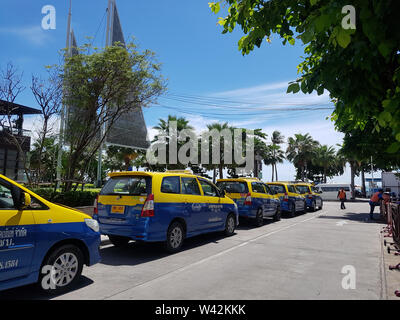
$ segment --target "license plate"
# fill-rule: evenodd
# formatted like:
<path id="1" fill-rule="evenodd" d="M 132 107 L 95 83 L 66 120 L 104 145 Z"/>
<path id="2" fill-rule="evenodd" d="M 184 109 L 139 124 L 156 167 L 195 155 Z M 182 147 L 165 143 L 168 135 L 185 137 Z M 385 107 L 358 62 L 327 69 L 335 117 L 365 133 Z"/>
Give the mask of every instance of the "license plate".
<path id="1" fill-rule="evenodd" d="M 112 206 L 111 209 L 111 213 L 123 214 L 124 212 L 125 206 Z"/>

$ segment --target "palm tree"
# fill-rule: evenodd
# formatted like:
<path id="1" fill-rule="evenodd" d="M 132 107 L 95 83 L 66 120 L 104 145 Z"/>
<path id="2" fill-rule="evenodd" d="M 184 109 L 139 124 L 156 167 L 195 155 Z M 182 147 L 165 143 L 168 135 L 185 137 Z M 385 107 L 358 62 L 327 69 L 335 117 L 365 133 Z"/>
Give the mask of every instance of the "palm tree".
<path id="1" fill-rule="evenodd" d="M 206 169 L 213 170 L 213 180 L 215 183 L 216 177 L 216 172 L 218 168 L 218 173 L 219 179 L 223 179 L 223 169 L 227 167 L 228 164 L 225 164 L 224 155 L 224 142 L 221 138 L 220 143 L 220 155 L 219 164 L 215 164 L 211 163 L 211 160 L 209 165 L 205 165 Z M 208 125 L 207 126 L 208 131 L 216 130 L 220 133 L 222 130 L 229 129 L 232 133 L 232 142 L 233 140 L 233 128 L 229 126 L 227 122 L 221 124 L 221 123 L 216 122 Z M 211 144 L 210 146 L 210 150 L 212 148 Z M 210 154 L 211 156 L 211 151 Z"/>
<path id="2" fill-rule="evenodd" d="M 272 181 L 274 181 L 274 172 L 275 170 L 275 175 L 276 181 L 278 180 L 277 165 L 275 164 L 280 163 L 282 163 L 285 158 L 284 153 L 281 149 L 279 145 L 283 143 L 285 138 L 279 131 L 275 130 L 272 134 L 271 139 L 272 145 L 271 149 L 272 153 Z"/>
<path id="3" fill-rule="evenodd" d="M 315 156 L 316 150 L 319 145 L 319 141 L 314 140 L 308 133 L 304 135 L 300 134 L 295 134 L 295 137 L 289 137 L 288 142 L 288 146 L 286 152 L 287 159 L 293 163 L 297 168 L 301 170 L 301 178 L 303 182 L 306 176 L 307 168 L 307 164 L 310 163 Z"/>
<path id="4" fill-rule="evenodd" d="M 314 159 L 312 159 L 312 163 L 319 166 L 323 168 L 323 174 L 322 179 L 324 183 L 326 183 L 327 177 L 327 169 L 335 165 L 337 160 L 336 156 L 336 152 L 334 148 L 332 146 L 322 145 L 323 146 L 319 146 L 316 150 L 316 154 Z"/>
<path id="5" fill-rule="evenodd" d="M 189 125 L 189 120 L 187 120 L 183 117 L 180 117 L 169 115 L 167 120 L 159 119 L 158 125 L 153 127 L 153 128 L 158 130 L 159 135 L 165 135 L 167 138 L 166 145 L 167 143 L 167 150 L 169 150 L 169 144 L 172 139 L 176 139 L 177 143 L 177 151 L 179 150 L 180 146 L 184 145 L 186 141 L 177 141 L 180 132 L 185 129 L 188 130 L 193 130 L 193 127 Z M 180 163 L 172 164 L 169 163 L 169 151 L 166 155 L 167 159 L 167 164 L 160 167 L 159 165 L 155 166 L 152 166 L 152 169 L 160 170 L 171 169 L 185 169 L 186 165 Z M 177 131 L 176 134 L 169 132 L 170 126 L 172 122 L 176 122 L 176 127 Z M 155 136 L 153 142 L 157 140 L 159 136 Z"/>
<path id="6" fill-rule="evenodd" d="M 267 165 L 271 165 L 272 169 L 272 181 L 274 181 L 274 177 L 277 182 L 278 180 L 277 167 L 277 163 L 283 163 L 283 162 L 285 158 L 285 153 L 281 148 L 279 145 L 275 145 L 273 144 L 268 146 L 268 151 L 267 155 L 264 159 L 264 163 Z"/>

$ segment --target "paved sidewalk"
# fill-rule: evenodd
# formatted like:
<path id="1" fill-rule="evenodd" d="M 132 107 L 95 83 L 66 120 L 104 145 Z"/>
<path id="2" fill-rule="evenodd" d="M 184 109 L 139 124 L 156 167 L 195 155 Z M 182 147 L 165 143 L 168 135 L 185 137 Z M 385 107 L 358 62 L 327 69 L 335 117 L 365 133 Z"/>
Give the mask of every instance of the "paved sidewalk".
<path id="1" fill-rule="evenodd" d="M 279 223 L 268 219 L 263 227 L 255 228 L 248 224 L 242 223 L 234 236 L 227 238 L 218 233 L 205 235 L 186 240 L 184 250 L 174 255 L 166 254 L 161 245 L 131 242 L 126 249 L 113 247 L 104 236 L 101 248 L 102 262 L 94 266 L 84 268 L 83 279 L 78 289 L 53 299 L 252 299 L 369 299 L 374 300 L 387 298 L 387 288 L 380 231 L 384 225 L 377 222 L 368 222 L 368 203 L 346 203 L 347 210 L 340 210 L 338 202 L 326 202 L 322 211 L 299 215 L 294 218 L 283 218 Z M 0 299 L 7 298 L 43 298 L 29 286 L 10 290 L 0 295 Z M 349 277 L 349 271 L 355 271 L 355 288 L 344 289 L 342 285 Z"/>

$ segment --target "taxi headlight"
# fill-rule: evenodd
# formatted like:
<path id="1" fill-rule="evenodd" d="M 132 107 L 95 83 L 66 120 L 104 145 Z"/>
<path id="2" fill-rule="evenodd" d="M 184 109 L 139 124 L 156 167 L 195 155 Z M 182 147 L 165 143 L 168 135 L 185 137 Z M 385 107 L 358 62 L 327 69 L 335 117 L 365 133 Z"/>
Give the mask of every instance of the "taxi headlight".
<path id="1" fill-rule="evenodd" d="M 86 219 L 84 220 L 86 224 L 86 225 L 94 231 L 97 232 L 99 232 L 99 225 L 97 221 L 93 219 Z"/>

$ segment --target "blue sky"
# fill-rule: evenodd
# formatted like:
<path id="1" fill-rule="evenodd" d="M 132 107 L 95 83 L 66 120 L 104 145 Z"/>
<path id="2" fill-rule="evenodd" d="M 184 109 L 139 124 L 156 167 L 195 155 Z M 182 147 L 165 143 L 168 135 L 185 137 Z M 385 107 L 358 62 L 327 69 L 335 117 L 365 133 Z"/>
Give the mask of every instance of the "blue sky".
<path id="1" fill-rule="evenodd" d="M 327 93 L 321 96 L 297 94 L 286 95 L 287 83 L 297 77 L 297 66 L 301 60 L 303 49 L 301 44 L 283 46 L 280 40 L 275 36 L 270 45 L 265 41 L 261 48 L 256 48 L 250 55 L 244 56 L 237 50 L 237 43 L 242 35 L 239 29 L 231 34 L 221 34 L 221 27 L 217 25 L 218 15 L 213 15 L 208 6 L 208 1 L 202 0 L 191 1 L 177 0 L 172 2 L 163 0 L 145 1 L 117 0 L 117 4 L 125 39 L 134 36 L 141 49 L 149 49 L 156 52 L 158 61 L 162 63 L 162 73 L 168 80 L 168 95 L 159 99 L 159 104 L 167 107 L 154 106 L 143 110 L 150 135 L 154 134 L 153 126 L 157 124 L 159 118 L 166 118 L 168 114 L 176 114 L 190 119 L 194 127 L 200 131 L 208 123 L 216 121 L 228 121 L 233 124 L 251 129 L 262 128 L 269 134 L 274 130 L 279 130 L 287 137 L 299 132 L 304 133 L 308 132 L 317 140 L 324 144 L 334 145 L 341 142 L 342 134 L 335 131 L 333 125 L 326 117 L 330 115 L 330 110 L 309 111 L 265 112 L 256 111 L 256 107 L 282 107 L 288 105 L 311 105 L 332 106 Z M 24 83 L 27 88 L 20 96 L 17 102 L 33 107 L 37 107 L 29 88 L 31 74 L 45 75 L 44 66 L 60 62 L 59 50 L 65 46 L 68 6 L 69 0 L 3 0 L 0 15 L 0 42 L 2 46 L 0 53 L 0 63 L 3 68 L 6 62 L 11 61 L 24 73 Z M 97 37 L 93 40 L 95 45 L 104 46 L 105 18 L 103 19 L 108 0 L 88 0 L 82 1 L 72 0 L 72 25 L 79 46 L 87 41 L 86 36 Z M 250 106 L 248 115 L 241 112 L 226 112 L 233 103 L 221 103 L 225 108 L 218 106 L 208 106 L 173 100 L 177 96 L 189 95 L 232 100 L 235 106 Z M 53 5 L 56 9 L 56 30 L 44 30 L 40 27 L 43 16 L 41 12 L 43 5 Z M 295 171 L 291 164 L 286 163 L 279 167 L 281 179 L 292 179 Z M 38 124 L 36 118 L 26 119 L 26 127 L 31 128 Z M 263 168 L 265 179 L 270 178 L 270 168 Z M 340 182 L 348 180 L 348 171 L 345 176 L 334 180 Z"/>

